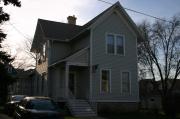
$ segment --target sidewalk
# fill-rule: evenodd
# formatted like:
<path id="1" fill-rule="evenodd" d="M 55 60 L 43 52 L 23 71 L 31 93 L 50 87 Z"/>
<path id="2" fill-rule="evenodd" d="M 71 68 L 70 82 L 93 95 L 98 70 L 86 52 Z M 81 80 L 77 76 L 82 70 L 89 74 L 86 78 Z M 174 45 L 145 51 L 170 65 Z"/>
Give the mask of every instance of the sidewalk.
<path id="1" fill-rule="evenodd" d="M 79 119 L 105 119 L 107 118 L 99 117 L 82 117 Z"/>
<path id="2" fill-rule="evenodd" d="M 99 117 L 65 117 L 65 119 L 105 119 L 107 118 Z"/>
<path id="3" fill-rule="evenodd" d="M 13 118 L 6 116 L 8 115 L 2 114 L 0 111 L 0 119 L 11 119 Z"/>

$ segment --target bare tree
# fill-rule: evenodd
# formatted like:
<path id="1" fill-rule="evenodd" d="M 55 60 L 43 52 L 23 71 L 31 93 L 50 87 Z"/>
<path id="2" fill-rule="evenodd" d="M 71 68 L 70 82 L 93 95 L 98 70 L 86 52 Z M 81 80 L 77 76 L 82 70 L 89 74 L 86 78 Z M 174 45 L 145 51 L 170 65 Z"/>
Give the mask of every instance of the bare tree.
<path id="1" fill-rule="evenodd" d="M 35 68 L 37 63 L 37 53 L 31 52 L 31 48 L 33 40 L 34 39 L 28 39 L 25 41 L 25 45 L 26 49 L 25 47 L 25 53 L 36 63 L 32 64 L 31 63 L 31 67 Z"/>
<path id="2" fill-rule="evenodd" d="M 164 109 L 166 112 L 170 109 L 168 106 L 169 101 L 168 100 L 169 98 L 172 94 L 177 79 L 180 75 L 180 20 L 179 16 L 174 16 L 171 20 L 170 22 L 158 21 L 152 24 L 146 23 L 148 22 L 143 22 L 140 26 L 140 30 L 141 30 L 144 36 L 145 40 L 139 44 L 139 49 L 138 51 L 139 55 L 138 57 L 140 66 L 147 69 L 152 76 L 154 84 L 155 84 L 157 80 L 160 80 L 161 84 L 161 90 L 159 90 L 161 95 L 162 101 L 162 105 Z"/>
<path id="3" fill-rule="evenodd" d="M 21 69 L 31 69 L 36 67 L 37 58 L 37 54 L 34 53 L 30 51 L 31 49 L 32 41 L 31 39 L 27 39 L 26 42 L 25 40 L 21 48 L 16 49 L 17 54 L 16 52 L 15 56 L 14 59 L 15 59 L 12 63 L 16 68 Z"/>

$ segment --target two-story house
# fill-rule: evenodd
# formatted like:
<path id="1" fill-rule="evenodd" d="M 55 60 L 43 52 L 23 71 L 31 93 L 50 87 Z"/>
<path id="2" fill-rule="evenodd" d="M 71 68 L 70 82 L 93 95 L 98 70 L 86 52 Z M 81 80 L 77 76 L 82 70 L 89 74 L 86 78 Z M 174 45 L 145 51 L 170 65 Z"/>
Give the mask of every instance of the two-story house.
<path id="1" fill-rule="evenodd" d="M 37 78 L 37 95 L 42 95 L 49 96 L 57 100 L 67 102 L 71 111 L 75 115 L 81 115 L 73 108 L 70 107 L 73 105 L 77 105 L 81 103 L 90 102 L 87 104 L 93 105 L 96 109 L 100 110 L 109 107 L 109 109 L 117 107 L 123 109 L 135 109 L 139 101 L 139 94 L 137 74 L 137 42 L 141 41 L 142 38 L 135 24 L 120 4 L 119 1 L 81 27 L 76 24 L 76 16 L 68 16 L 68 23 L 64 23 L 38 19 L 38 21 L 31 50 L 31 51 L 37 53 L 37 65 L 36 69 L 38 73 Z M 90 112 L 90 108 L 85 110 Z M 82 110 L 78 109 L 82 112 Z"/>

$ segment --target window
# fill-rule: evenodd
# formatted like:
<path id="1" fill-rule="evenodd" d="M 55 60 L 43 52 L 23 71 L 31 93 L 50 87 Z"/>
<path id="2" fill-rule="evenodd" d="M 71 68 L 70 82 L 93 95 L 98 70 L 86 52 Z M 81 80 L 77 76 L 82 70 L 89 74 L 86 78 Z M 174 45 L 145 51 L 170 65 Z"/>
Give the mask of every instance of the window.
<path id="1" fill-rule="evenodd" d="M 43 55 L 45 58 L 46 54 L 46 44 L 47 43 L 43 44 Z"/>
<path id="2" fill-rule="evenodd" d="M 28 105 L 30 109 L 41 110 L 50 110 L 48 111 L 52 110 L 51 111 L 59 109 L 58 108 L 58 107 L 55 102 L 51 101 L 52 100 L 42 99 L 34 99 L 36 100 L 31 100 L 30 104 L 31 102 L 31 104 Z"/>
<path id="3" fill-rule="evenodd" d="M 110 54 L 114 54 L 115 52 L 114 46 L 115 44 L 114 36 L 112 35 L 108 35 L 107 38 L 107 52 Z"/>
<path id="4" fill-rule="evenodd" d="M 106 52 L 109 54 L 115 54 L 124 55 L 124 37 L 121 35 L 112 34 L 108 34 L 107 36 L 106 43 Z"/>
<path id="5" fill-rule="evenodd" d="M 110 76 L 111 78 L 110 74 L 110 70 L 101 70 L 101 91 L 102 93 L 106 93 L 110 92 Z"/>
<path id="6" fill-rule="evenodd" d="M 123 36 L 118 36 L 120 35 L 116 36 L 116 50 L 117 54 L 122 54 L 123 56 L 124 52 L 124 43 Z"/>
<path id="7" fill-rule="evenodd" d="M 128 72 L 122 72 L 122 93 L 125 94 L 130 94 L 130 73 Z"/>

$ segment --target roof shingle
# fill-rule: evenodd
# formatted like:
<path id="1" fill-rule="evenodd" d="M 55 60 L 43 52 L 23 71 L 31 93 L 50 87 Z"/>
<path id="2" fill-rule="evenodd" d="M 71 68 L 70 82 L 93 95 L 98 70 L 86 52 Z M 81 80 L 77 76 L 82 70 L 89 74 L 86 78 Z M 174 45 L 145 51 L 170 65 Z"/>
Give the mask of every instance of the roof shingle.
<path id="1" fill-rule="evenodd" d="M 41 26 L 45 36 L 49 38 L 51 38 L 59 40 L 63 40 L 70 39 L 82 30 L 84 28 L 81 26 L 75 25 L 64 23 L 52 21 L 41 19 L 38 20 Z"/>

